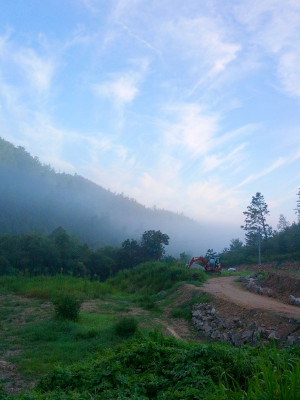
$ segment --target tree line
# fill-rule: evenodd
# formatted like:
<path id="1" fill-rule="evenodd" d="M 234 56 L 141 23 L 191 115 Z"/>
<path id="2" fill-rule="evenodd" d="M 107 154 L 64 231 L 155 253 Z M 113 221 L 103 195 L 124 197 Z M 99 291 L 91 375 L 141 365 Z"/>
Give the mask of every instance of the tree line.
<path id="1" fill-rule="evenodd" d="M 96 249 L 91 249 L 87 244 L 83 244 L 75 237 L 69 235 L 64 228 L 58 227 L 49 235 L 38 233 L 30 233 L 17 235 L 5 234 L 0 234 L 0 275 L 19 274 L 38 275 L 42 274 L 47 275 L 54 275 L 59 273 L 82 277 L 88 277 L 92 279 L 98 279 L 102 281 L 115 274 L 120 270 L 132 267 L 142 262 L 158 260 L 164 259 L 165 251 L 165 246 L 169 244 L 169 236 L 158 231 L 153 230 L 145 231 L 140 240 L 126 239 L 119 248 L 108 246 Z"/>
<path id="2" fill-rule="evenodd" d="M 268 206 L 262 194 L 258 192 L 253 196 L 250 204 L 243 213 L 245 217 L 245 222 L 241 227 L 245 232 L 245 245 L 240 239 L 232 239 L 229 246 L 222 251 L 219 255 L 222 259 L 223 266 L 236 265 L 243 263 L 253 263 L 258 262 L 258 249 L 260 249 L 261 257 L 262 262 L 274 261 L 299 260 L 300 256 L 300 190 L 299 188 L 297 204 L 295 211 L 297 215 L 298 222 L 289 223 L 286 219 L 283 214 L 280 215 L 276 231 L 267 222 L 267 217 L 269 214 Z"/>

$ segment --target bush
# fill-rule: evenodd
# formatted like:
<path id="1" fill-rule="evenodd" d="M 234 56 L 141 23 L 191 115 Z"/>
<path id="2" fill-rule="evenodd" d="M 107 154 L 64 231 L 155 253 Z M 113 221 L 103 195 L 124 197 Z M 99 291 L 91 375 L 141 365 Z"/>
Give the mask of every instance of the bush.
<path id="1" fill-rule="evenodd" d="M 123 337 L 129 337 L 133 335 L 137 331 L 138 325 L 136 319 L 132 317 L 123 317 L 123 318 L 119 320 L 115 326 L 115 331 L 118 336 Z"/>
<path id="2" fill-rule="evenodd" d="M 61 294 L 54 299 L 53 302 L 55 310 L 55 315 L 58 319 L 76 321 L 78 320 L 79 314 L 80 309 L 82 302 L 79 298 L 71 294 Z"/>

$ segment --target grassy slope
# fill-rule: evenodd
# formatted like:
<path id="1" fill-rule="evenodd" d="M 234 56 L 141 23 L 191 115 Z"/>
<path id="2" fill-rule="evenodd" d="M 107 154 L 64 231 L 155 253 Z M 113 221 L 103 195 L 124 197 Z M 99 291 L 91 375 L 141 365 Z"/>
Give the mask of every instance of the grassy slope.
<path id="1" fill-rule="evenodd" d="M 296 378 L 300 368 L 299 358 L 300 354 L 299 347 L 292 349 L 237 349 L 221 344 L 195 344 L 162 337 L 153 327 L 159 328 L 155 321 L 163 316 L 163 311 L 173 301 L 175 294 L 174 288 L 181 281 L 196 281 L 200 284 L 205 278 L 201 272 L 183 270 L 181 266 L 168 266 L 154 263 L 140 266 L 128 272 L 124 272 L 106 284 L 64 277 L 10 278 L 0 278 L 0 288 L 2 300 L 0 311 L 1 324 L 0 343 L 1 358 L 17 365 L 20 376 L 14 379 L 33 381 L 42 376 L 36 391 L 26 395 L 17 395 L 13 398 L 30 400 L 47 399 L 157 399 L 275 399 L 296 400 L 300 381 Z M 74 322 L 53 319 L 53 306 L 49 300 L 60 291 L 76 293 L 84 300 L 79 320 Z M 125 338 L 116 334 L 115 328 L 120 315 L 133 315 L 140 328 L 133 338 Z M 177 305 L 175 315 L 188 317 L 188 310 L 191 304 L 198 299 L 194 296 L 188 301 Z M 9 397 L 4 393 L 3 399 Z"/>

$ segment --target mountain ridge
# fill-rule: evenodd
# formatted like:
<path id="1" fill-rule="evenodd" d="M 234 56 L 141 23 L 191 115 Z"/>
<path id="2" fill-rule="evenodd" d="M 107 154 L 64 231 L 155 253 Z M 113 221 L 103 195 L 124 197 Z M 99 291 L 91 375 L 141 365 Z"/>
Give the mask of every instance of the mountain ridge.
<path id="1" fill-rule="evenodd" d="M 50 166 L 41 163 L 37 157 L 33 157 L 21 146 L 17 147 L 0 137 L 0 231 L 4 233 L 25 233 L 31 231 L 41 231 L 45 233 L 49 233 L 58 226 L 63 226 L 67 231 L 92 247 L 96 247 L 108 245 L 115 246 L 120 246 L 122 241 L 128 238 L 139 238 L 144 231 L 149 229 L 160 230 L 170 236 L 170 244 L 167 251 L 173 254 L 183 252 L 204 252 L 211 244 L 205 226 L 183 215 L 171 211 L 154 208 L 149 208 L 121 194 L 115 194 L 90 180 L 76 174 L 72 175 L 62 172 L 57 172 Z"/>

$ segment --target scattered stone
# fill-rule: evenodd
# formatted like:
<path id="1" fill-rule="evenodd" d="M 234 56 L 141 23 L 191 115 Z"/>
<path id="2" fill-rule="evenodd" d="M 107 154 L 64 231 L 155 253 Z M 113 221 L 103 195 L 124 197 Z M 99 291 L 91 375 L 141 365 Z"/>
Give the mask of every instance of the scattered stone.
<path id="1" fill-rule="evenodd" d="M 279 336 L 278 338 L 276 331 L 274 331 L 270 333 L 268 337 L 269 340 L 274 340 L 278 341 L 279 340 Z"/>
<path id="2" fill-rule="evenodd" d="M 292 335 L 280 338 L 274 327 L 266 328 L 265 325 L 258 326 L 256 322 L 246 321 L 243 322 L 240 317 L 234 317 L 231 319 L 220 318 L 215 307 L 207 303 L 202 304 L 197 304 L 193 306 L 192 315 L 192 321 L 196 329 L 209 338 L 213 340 L 218 340 L 229 343 L 235 346 L 240 346 L 244 344 L 257 345 L 261 342 L 265 342 L 273 340 L 282 342 L 288 346 L 295 344 L 300 344 L 300 336 Z"/>
<path id="3" fill-rule="evenodd" d="M 300 343 L 300 336 L 297 336 L 291 335 L 287 337 L 286 345 L 289 346 L 295 345 L 299 345 Z"/>
<path id="4" fill-rule="evenodd" d="M 241 280 L 244 285 L 246 288 L 248 290 L 254 293 L 271 297 L 273 296 L 273 292 L 272 289 L 265 287 L 261 287 L 258 283 L 259 281 L 254 277 L 243 277 Z"/>
<path id="5" fill-rule="evenodd" d="M 292 295 L 289 295 L 289 297 L 291 304 L 298 306 L 300 306 L 300 298 L 297 298 Z"/>
<path id="6" fill-rule="evenodd" d="M 262 294 L 266 296 L 271 297 L 273 296 L 273 292 L 272 289 L 268 288 L 262 288 Z"/>

